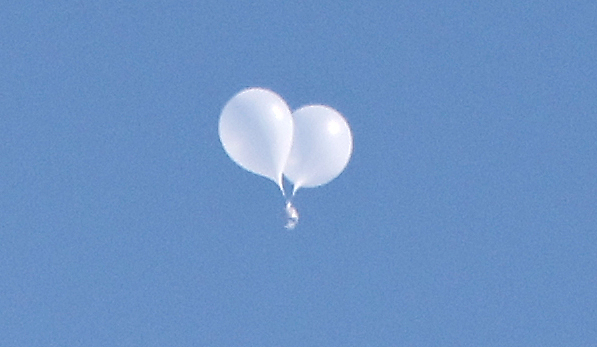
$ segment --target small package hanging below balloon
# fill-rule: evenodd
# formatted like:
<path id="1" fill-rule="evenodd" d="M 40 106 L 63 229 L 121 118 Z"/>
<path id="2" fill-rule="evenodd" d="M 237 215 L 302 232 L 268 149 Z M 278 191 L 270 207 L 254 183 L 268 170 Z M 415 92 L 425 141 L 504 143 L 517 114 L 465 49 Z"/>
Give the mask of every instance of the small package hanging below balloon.
<path id="1" fill-rule="evenodd" d="M 298 224 L 299 216 L 297 209 L 294 207 L 290 201 L 287 201 L 285 208 L 286 215 L 287 219 L 287 222 L 285 226 L 286 229 L 293 230 L 296 226 Z"/>

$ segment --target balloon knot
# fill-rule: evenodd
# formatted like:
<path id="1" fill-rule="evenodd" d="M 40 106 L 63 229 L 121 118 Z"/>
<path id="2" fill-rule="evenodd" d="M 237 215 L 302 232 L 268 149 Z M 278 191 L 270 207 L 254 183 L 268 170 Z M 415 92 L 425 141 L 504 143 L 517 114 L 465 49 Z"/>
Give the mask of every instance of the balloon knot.
<path id="1" fill-rule="evenodd" d="M 285 226 L 286 229 L 293 230 L 296 226 L 298 224 L 299 216 L 297 209 L 294 207 L 290 201 L 286 202 L 285 210 L 287 218 L 287 222 Z"/>

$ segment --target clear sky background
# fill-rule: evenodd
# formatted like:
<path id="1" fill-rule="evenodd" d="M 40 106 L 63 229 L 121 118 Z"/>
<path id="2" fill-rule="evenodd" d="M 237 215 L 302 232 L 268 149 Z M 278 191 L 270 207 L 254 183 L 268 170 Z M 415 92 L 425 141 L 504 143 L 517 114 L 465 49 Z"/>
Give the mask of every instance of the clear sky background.
<path id="1" fill-rule="evenodd" d="M 30 1 L 4 0 L 0 6 L 0 346 L 593 346 L 597 344 L 597 5 L 594 0 L 564 1 L 293 1 Z M 219 141 L 217 127 L 220 110 L 235 93 L 254 85 L 278 92 L 293 109 L 312 103 L 328 104 L 343 113 L 354 131 L 354 154 L 344 173 L 324 187 L 299 190 L 295 203 L 302 219 L 293 232 L 284 229 L 284 200 L 273 182 L 243 170 L 228 158 Z"/>

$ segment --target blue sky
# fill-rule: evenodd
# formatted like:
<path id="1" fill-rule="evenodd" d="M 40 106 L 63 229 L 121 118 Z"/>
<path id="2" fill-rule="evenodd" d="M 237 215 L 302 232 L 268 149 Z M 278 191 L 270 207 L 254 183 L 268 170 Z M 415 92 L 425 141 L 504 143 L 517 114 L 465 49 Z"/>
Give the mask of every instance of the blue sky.
<path id="1" fill-rule="evenodd" d="M 596 3 L 592 1 L 326 1 L 277 2 L 273 1 L 3 1 L 0 9 L 0 346 L 584 346 L 597 344 L 597 70 Z M 293 232 L 284 229 L 283 199 L 275 184 L 241 169 L 229 159 L 219 142 L 217 128 L 219 114 L 227 99 L 251 85 L 276 90 L 293 109 L 319 102 L 338 109 L 351 124 L 355 150 L 346 170 L 327 186 L 299 190 L 295 202 L 302 219 Z"/>

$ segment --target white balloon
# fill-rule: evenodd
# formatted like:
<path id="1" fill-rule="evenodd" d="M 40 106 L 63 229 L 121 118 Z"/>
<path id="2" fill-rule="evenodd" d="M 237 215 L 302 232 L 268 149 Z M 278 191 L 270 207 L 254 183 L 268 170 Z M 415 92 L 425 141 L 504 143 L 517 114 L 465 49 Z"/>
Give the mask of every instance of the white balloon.
<path id="1" fill-rule="evenodd" d="M 342 115 L 331 107 L 320 105 L 309 105 L 301 108 L 293 112 L 294 124 L 294 134 L 292 148 L 283 174 L 294 184 L 293 195 L 300 187 L 316 187 L 328 183 L 339 175 L 347 165 L 352 152 L 353 144 L 351 131 L 346 121 Z"/>
<path id="2" fill-rule="evenodd" d="M 270 90 L 259 88 L 250 88 L 240 92 L 228 101 L 222 111 L 219 121 L 219 137 L 225 150 L 232 160 L 245 169 L 256 174 L 269 178 L 277 184 L 283 192 L 282 175 L 292 145 L 293 135 L 293 120 L 291 112 L 284 100 L 278 95 Z"/>

